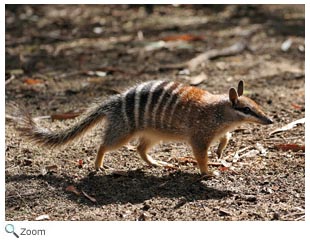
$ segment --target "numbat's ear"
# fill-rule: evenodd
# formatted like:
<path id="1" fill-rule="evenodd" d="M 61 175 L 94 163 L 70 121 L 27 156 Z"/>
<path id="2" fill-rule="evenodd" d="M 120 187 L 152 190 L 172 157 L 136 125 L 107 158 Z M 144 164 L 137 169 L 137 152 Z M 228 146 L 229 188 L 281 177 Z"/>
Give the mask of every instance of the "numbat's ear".
<path id="1" fill-rule="evenodd" d="M 235 105 L 237 103 L 238 99 L 238 95 L 235 89 L 236 88 L 230 88 L 229 93 L 229 98 L 233 105 Z"/>
<path id="2" fill-rule="evenodd" d="M 243 80 L 241 80 L 238 85 L 238 96 L 242 96 L 243 94 L 243 88 L 244 84 Z"/>

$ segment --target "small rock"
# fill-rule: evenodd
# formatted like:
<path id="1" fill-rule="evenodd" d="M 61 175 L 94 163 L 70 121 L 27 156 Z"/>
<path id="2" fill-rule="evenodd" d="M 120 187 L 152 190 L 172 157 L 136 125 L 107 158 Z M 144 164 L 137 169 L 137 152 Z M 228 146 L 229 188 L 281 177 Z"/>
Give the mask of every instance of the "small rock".
<path id="1" fill-rule="evenodd" d="M 257 201 L 257 197 L 253 195 L 249 195 L 245 197 L 245 200 L 249 202 L 256 202 Z"/>
<path id="2" fill-rule="evenodd" d="M 265 188 L 262 188 L 261 192 L 267 194 L 272 194 L 273 192 L 273 190 L 272 189 L 268 187 L 263 187 Z"/>
<path id="3" fill-rule="evenodd" d="M 287 52 L 290 48 L 292 44 L 292 40 L 290 39 L 288 39 L 284 41 L 281 46 L 281 50 L 284 52 Z"/>
<path id="4" fill-rule="evenodd" d="M 124 218 L 128 217 L 131 213 L 131 212 L 132 211 L 129 210 L 125 211 L 125 212 L 120 214 L 119 216 L 122 218 Z"/>
<path id="5" fill-rule="evenodd" d="M 298 49 L 300 52 L 304 52 L 305 51 L 305 47 L 303 45 L 299 45 L 298 48 Z"/>
<path id="6" fill-rule="evenodd" d="M 32 164 L 32 160 L 26 159 L 23 161 L 23 165 L 26 166 L 31 166 Z"/>
<path id="7" fill-rule="evenodd" d="M 273 213 L 271 220 L 279 220 L 280 218 L 280 217 L 279 213 Z"/>
<path id="8" fill-rule="evenodd" d="M 225 80 L 228 82 L 232 82 L 234 80 L 232 76 L 230 76 Z"/>
<path id="9" fill-rule="evenodd" d="M 146 211 L 150 209 L 151 207 L 148 203 L 144 203 L 144 206 L 143 204 L 142 210 Z"/>
<path id="10" fill-rule="evenodd" d="M 149 221 L 151 217 L 151 215 L 147 212 L 143 212 L 138 219 L 138 221 Z"/>
<path id="11" fill-rule="evenodd" d="M 207 79 L 207 75 L 203 72 L 202 71 L 199 75 L 193 76 L 191 77 L 190 81 L 190 85 L 195 86 L 199 85 L 200 84 Z"/>
<path id="12" fill-rule="evenodd" d="M 103 32 L 103 28 L 101 27 L 94 27 L 93 30 L 93 32 L 97 34 L 101 34 Z"/>
<path id="13" fill-rule="evenodd" d="M 178 72 L 180 73 L 177 74 L 182 75 L 190 75 L 190 73 L 189 69 L 184 69 Z"/>
<path id="14" fill-rule="evenodd" d="M 49 215 L 45 214 L 43 215 L 41 215 L 35 218 L 36 222 L 37 221 L 49 220 L 50 219 Z"/>

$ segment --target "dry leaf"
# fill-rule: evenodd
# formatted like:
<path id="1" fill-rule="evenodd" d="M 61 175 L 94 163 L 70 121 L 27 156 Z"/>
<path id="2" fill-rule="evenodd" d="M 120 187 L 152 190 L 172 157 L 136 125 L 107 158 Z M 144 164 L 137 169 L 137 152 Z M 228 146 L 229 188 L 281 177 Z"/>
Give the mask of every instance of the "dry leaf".
<path id="1" fill-rule="evenodd" d="M 45 214 L 43 215 L 41 215 L 35 218 L 36 221 L 49 220 L 50 219 L 49 215 Z"/>
<path id="2" fill-rule="evenodd" d="M 204 40 L 206 39 L 202 36 L 186 34 L 182 34 L 184 35 L 175 35 L 167 36 L 161 39 L 162 40 L 167 42 L 168 41 L 189 41 L 187 42 L 192 41 L 199 41 Z"/>
<path id="3" fill-rule="evenodd" d="M 183 49 L 190 48 L 192 47 L 188 44 L 182 41 L 168 42 L 162 41 L 158 41 L 156 42 L 151 42 L 147 44 L 144 48 L 144 51 L 148 51 L 147 52 L 156 50 L 165 48 L 168 49 Z"/>
<path id="4" fill-rule="evenodd" d="M 191 85 L 195 86 L 200 84 L 207 79 L 207 77 L 205 73 L 203 72 L 202 71 L 199 75 L 191 77 L 190 80 L 190 85 Z"/>
<path id="5" fill-rule="evenodd" d="M 293 103 L 291 104 L 293 108 L 297 110 L 301 110 L 302 108 L 303 107 L 297 104 Z"/>
<path id="6" fill-rule="evenodd" d="M 79 159 L 81 160 L 78 160 L 78 167 L 81 168 L 83 167 L 83 160 Z"/>
<path id="7" fill-rule="evenodd" d="M 29 85 L 41 84 L 44 82 L 42 80 L 38 79 L 37 79 L 28 78 L 24 80 L 24 84 L 25 83 Z"/>
<path id="8" fill-rule="evenodd" d="M 144 47 L 145 51 L 153 51 L 159 49 L 160 49 L 166 46 L 165 42 L 163 41 L 158 41 L 156 42 L 151 42 L 149 43 Z"/>
<path id="9" fill-rule="evenodd" d="M 181 157 L 176 159 L 178 160 L 178 161 L 182 163 L 192 163 L 197 164 L 197 162 L 194 158 L 190 157 Z"/>
<path id="10" fill-rule="evenodd" d="M 270 136 L 276 133 L 285 131 L 289 130 L 293 128 L 297 125 L 300 124 L 304 124 L 305 122 L 305 118 L 301 118 L 303 119 L 299 119 L 288 124 L 282 127 L 276 129 L 269 133 L 269 137 Z"/>
<path id="11" fill-rule="evenodd" d="M 221 166 L 223 167 L 219 167 L 219 170 L 222 172 L 230 170 L 229 169 L 229 167 Z"/>
<path id="12" fill-rule="evenodd" d="M 90 76 L 94 76 L 103 77 L 107 76 L 107 72 L 101 71 L 87 71 L 86 74 Z"/>
<path id="13" fill-rule="evenodd" d="M 279 144 L 275 145 L 276 148 L 280 150 L 286 151 L 290 151 L 289 150 L 296 152 L 299 151 L 305 151 L 305 145 L 291 144 Z"/>
<path id="14" fill-rule="evenodd" d="M 246 153 L 240 156 L 240 158 L 246 157 L 250 158 L 255 157 L 258 153 L 259 155 L 259 151 L 257 150 L 251 150 Z"/>
<path id="15" fill-rule="evenodd" d="M 83 195 L 91 201 L 91 202 L 95 203 L 98 201 L 93 197 L 89 196 L 87 193 L 82 190 Z"/>
<path id="16" fill-rule="evenodd" d="M 73 193 L 77 195 L 78 195 L 82 194 L 77 190 L 75 186 L 71 185 L 69 185 L 65 190 Z"/>

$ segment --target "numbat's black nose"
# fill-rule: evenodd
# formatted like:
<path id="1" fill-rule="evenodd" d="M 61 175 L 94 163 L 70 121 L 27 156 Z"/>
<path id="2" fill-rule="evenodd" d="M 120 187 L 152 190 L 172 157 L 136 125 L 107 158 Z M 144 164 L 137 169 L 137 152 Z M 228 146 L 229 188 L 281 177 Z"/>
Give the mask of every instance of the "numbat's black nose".
<path id="1" fill-rule="evenodd" d="M 265 123 L 267 124 L 265 125 L 273 124 L 274 123 L 272 119 L 267 118 Z"/>

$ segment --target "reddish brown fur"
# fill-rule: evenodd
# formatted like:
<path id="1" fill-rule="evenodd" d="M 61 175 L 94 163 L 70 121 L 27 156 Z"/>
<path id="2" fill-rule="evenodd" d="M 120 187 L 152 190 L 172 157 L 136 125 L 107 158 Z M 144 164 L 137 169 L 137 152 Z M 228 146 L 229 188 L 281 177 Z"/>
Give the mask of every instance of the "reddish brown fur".
<path id="1" fill-rule="evenodd" d="M 186 89 L 191 89 L 187 93 L 182 96 L 182 102 L 185 103 L 189 101 L 196 103 L 200 103 L 202 99 L 202 98 L 207 92 L 204 90 L 194 87 L 190 86 L 186 86 L 179 91 L 182 91 L 182 93 L 184 88 L 184 91 L 188 90 Z"/>

